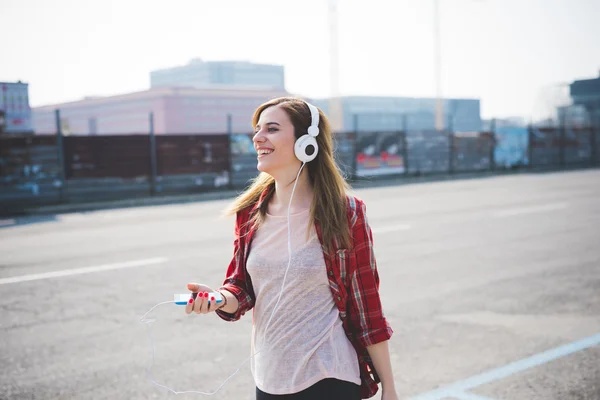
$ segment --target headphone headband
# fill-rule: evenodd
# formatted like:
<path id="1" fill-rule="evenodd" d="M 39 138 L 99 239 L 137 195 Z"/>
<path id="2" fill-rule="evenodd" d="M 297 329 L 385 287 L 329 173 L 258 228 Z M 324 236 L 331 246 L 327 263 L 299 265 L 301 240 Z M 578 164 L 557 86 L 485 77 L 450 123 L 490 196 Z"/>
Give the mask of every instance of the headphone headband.
<path id="1" fill-rule="evenodd" d="M 308 129 L 308 134 L 313 137 L 316 137 L 319 133 L 319 112 L 317 108 L 311 104 L 307 102 L 305 102 L 307 105 L 310 111 L 311 115 L 311 124 L 309 128 Z"/>

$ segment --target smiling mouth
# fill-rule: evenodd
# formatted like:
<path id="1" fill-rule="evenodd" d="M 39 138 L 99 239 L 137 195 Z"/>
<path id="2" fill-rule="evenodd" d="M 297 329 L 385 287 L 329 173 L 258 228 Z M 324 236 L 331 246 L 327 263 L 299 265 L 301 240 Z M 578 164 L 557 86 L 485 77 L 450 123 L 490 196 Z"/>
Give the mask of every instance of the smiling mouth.
<path id="1" fill-rule="evenodd" d="M 260 150 L 258 153 L 257 157 L 260 158 L 262 158 L 269 155 L 274 152 L 274 150 L 264 151 L 265 150 Z"/>

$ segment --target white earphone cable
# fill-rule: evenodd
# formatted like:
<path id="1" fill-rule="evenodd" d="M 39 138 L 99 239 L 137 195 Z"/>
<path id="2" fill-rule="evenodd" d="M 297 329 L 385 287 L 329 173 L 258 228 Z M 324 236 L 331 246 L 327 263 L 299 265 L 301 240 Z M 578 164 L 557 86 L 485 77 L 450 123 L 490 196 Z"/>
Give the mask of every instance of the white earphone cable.
<path id="1" fill-rule="evenodd" d="M 180 394 L 195 393 L 210 396 L 216 394 L 231 378 L 237 374 L 244 365 L 263 349 L 262 348 L 256 351 L 242 362 L 232 375 L 225 379 L 217 389 L 213 392 L 191 391 L 176 391 L 165 385 L 158 383 L 153 377 L 151 372 L 155 359 L 155 348 L 152 336 L 152 324 L 157 320 L 153 319 L 147 319 L 146 316 L 157 307 L 161 305 L 174 303 L 174 301 L 165 301 L 155 305 L 143 315 L 139 321 L 148 325 L 148 334 L 150 339 L 152 351 L 152 360 L 150 365 L 147 370 L 147 374 L 148 378 L 152 383 L 177 395 Z M 263 336 L 263 345 L 264 347 L 266 334 L 269 326 L 281 299 L 285 283 L 292 258 L 290 218 L 292 202 L 298 180 L 306 162 L 303 162 L 296 177 L 290 198 L 287 211 L 288 231 L 288 264 L 282 281 L 280 293 L 277 301 L 273 309 L 264 331 Z"/>

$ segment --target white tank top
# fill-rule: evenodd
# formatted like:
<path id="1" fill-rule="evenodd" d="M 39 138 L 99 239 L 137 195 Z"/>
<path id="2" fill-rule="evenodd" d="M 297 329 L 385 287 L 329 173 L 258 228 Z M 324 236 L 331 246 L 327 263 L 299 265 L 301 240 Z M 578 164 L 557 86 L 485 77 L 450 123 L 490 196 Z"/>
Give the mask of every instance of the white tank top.
<path id="1" fill-rule="evenodd" d="M 272 216 L 267 214 L 266 219 L 254 236 L 247 262 L 247 269 L 251 278 L 256 298 L 253 316 L 252 353 L 258 350 L 251 363 L 251 368 L 257 387 L 264 392 L 272 394 L 290 394 L 304 390 L 322 379 L 331 378 L 352 382 L 360 386 L 361 382 L 357 355 L 346 335 L 330 290 L 322 248 L 313 225 L 307 237 L 309 209 L 291 216 L 292 262 L 287 275 L 282 296 L 263 341 L 264 331 L 278 298 L 288 262 L 287 231 L 287 216 Z"/>

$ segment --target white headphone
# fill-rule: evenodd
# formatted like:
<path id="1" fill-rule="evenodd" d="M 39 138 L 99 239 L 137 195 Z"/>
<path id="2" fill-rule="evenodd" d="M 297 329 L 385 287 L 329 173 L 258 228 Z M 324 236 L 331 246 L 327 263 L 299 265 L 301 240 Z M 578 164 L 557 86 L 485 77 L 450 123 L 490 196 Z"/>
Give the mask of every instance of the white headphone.
<path id="1" fill-rule="evenodd" d="M 306 163 L 314 160 L 318 152 L 318 146 L 316 137 L 319 133 L 319 112 L 317 108 L 308 102 L 305 102 L 310 110 L 311 116 L 311 124 L 307 131 L 307 133 L 296 140 L 294 148 L 296 157 L 302 162 Z"/>

